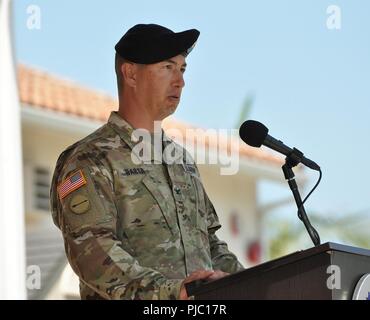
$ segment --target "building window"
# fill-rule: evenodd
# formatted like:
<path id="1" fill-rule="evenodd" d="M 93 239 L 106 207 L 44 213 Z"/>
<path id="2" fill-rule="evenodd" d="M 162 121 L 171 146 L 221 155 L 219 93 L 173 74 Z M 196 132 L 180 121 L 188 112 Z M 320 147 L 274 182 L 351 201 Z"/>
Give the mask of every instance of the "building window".
<path id="1" fill-rule="evenodd" d="M 50 190 L 50 174 L 49 170 L 38 167 L 34 167 L 33 181 L 34 201 L 34 205 L 35 209 L 49 212 L 50 210 L 49 194 Z"/>

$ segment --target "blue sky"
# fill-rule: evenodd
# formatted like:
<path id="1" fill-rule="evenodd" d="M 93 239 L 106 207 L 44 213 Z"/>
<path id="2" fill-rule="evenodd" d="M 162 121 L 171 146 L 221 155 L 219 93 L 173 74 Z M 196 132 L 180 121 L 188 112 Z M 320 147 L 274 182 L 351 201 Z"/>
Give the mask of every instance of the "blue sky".
<path id="1" fill-rule="evenodd" d="M 270 128 L 270 134 L 299 149 L 320 164 L 324 173 L 322 183 L 307 204 L 307 208 L 324 212 L 340 213 L 370 208 L 370 197 L 368 185 L 370 178 L 368 161 L 370 154 L 368 139 L 370 135 L 370 23 L 369 17 L 370 2 L 365 0 L 337 1 L 288 0 L 272 1 L 200 1 L 190 0 L 182 2 L 167 1 L 69 0 L 60 1 L 34 0 L 14 0 L 14 26 L 16 57 L 22 62 L 74 80 L 84 85 L 116 95 L 114 67 L 114 45 L 128 28 L 137 23 L 159 23 L 177 31 L 193 28 L 199 29 L 201 34 L 196 47 L 187 59 L 188 65 L 185 77 L 186 85 L 176 117 L 203 127 L 222 128 L 232 128 L 235 124 L 241 105 L 247 94 L 254 93 L 255 100 L 250 118 L 261 121 Z M 341 10 L 341 30 L 330 30 L 325 26 L 328 16 L 326 12 L 328 5 L 337 5 Z M 37 5 L 41 11 L 41 29 L 27 29 L 28 5 Z M 307 172 L 313 185 L 316 177 L 315 173 Z M 286 185 L 287 196 L 290 191 Z"/>

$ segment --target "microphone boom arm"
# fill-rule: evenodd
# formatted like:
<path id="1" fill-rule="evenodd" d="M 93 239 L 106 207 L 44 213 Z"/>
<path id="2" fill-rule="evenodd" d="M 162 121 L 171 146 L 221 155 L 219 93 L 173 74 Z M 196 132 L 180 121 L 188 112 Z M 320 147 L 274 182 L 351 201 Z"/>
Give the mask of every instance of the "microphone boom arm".
<path id="1" fill-rule="evenodd" d="M 299 219 L 303 222 L 306 229 L 309 235 L 315 246 L 320 245 L 320 237 L 318 233 L 315 229 L 311 224 L 306 213 L 298 188 L 292 168 L 296 166 L 300 161 L 303 155 L 299 150 L 294 148 L 290 154 L 286 158 L 285 163 L 282 167 L 283 172 L 286 179 L 293 194 L 298 210 L 298 215 Z"/>

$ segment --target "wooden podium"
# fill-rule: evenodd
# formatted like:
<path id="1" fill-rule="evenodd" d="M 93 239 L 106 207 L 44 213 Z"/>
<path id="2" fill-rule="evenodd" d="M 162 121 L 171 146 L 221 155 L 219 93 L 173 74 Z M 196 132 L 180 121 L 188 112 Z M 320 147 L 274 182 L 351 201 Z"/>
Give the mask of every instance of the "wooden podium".
<path id="1" fill-rule="evenodd" d="M 195 300 L 202 299 L 222 300 L 235 299 L 239 300 L 254 299 L 293 299 L 297 300 L 308 299 L 328 300 L 351 299 L 356 285 L 360 278 L 365 274 L 370 272 L 370 250 L 332 243 L 326 243 L 315 247 L 294 253 L 239 272 L 218 280 L 210 282 L 195 281 L 185 285 L 189 295 L 194 295 Z"/>

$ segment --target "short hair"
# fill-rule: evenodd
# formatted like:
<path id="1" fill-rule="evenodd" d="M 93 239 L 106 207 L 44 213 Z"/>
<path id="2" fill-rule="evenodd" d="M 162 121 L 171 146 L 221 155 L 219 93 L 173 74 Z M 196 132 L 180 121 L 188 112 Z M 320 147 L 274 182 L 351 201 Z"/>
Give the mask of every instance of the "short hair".
<path id="1" fill-rule="evenodd" d="M 123 58 L 118 54 L 116 52 L 115 57 L 115 69 L 117 80 L 117 84 L 118 92 L 119 96 L 122 92 L 123 88 L 124 78 L 123 74 L 121 70 L 121 67 L 123 63 L 127 62 L 127 60 Z"/>

